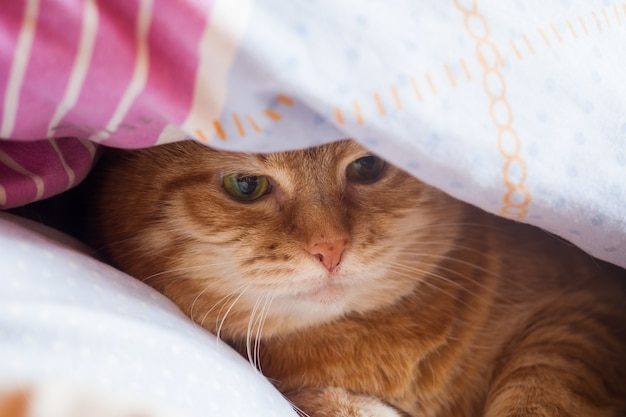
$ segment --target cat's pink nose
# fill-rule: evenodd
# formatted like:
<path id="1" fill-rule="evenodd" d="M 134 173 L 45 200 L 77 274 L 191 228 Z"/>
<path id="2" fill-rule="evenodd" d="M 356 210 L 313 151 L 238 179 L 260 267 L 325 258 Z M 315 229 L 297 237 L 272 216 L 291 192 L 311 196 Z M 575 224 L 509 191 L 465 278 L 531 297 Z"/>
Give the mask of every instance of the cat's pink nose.
<path id="1" fill-rule="evenodd" d="M 313 255 L 317 257 L 327 270 L 332 272 L 337 266 L 340 263 L 342 255 L 348 243 L 348 239 L 336 239 L 338 240 L 328 241 L 316 240 L 308 245 L 307 250 Z"/>

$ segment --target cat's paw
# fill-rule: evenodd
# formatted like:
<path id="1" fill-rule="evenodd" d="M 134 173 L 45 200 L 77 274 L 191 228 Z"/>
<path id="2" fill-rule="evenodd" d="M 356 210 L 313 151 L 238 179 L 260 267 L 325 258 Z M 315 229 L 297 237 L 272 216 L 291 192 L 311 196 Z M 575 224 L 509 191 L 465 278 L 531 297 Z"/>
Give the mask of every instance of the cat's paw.
<path id="1" fill-rule="evenodd" d="M 364 395 L 353 394 L 342 388 L 329 387 L 321 389 L 302 389 L 295 393 L 286 395 L 297 408 L 299 412 L 302 416 L 318 417 L 401 417 L 404 415 L 392 407 L 373 397 Z"/>

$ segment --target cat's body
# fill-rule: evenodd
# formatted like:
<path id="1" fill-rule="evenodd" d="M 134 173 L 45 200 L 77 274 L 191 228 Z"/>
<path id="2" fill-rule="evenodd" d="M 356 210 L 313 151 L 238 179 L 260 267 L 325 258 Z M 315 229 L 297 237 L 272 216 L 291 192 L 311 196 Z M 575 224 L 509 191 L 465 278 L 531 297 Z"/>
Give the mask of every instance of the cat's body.
<path id="1" fill-rule="evenodd" d="M 382 416 L 451 417 L 474 416 L 615 416 L 626 410 L 626 274 L 535 228 L 499 219 L 457 201 L 381 161 L 350 140 L 309 150 L 263 155 L 218 152 L 188 141 L 137 152 L 117 153 L 105 163 L 102 188 L 97 191 L 95 239 L 114 264 L 169 296 L 192 318 L 247 356 L 302 410 L 312 416 Z"/>

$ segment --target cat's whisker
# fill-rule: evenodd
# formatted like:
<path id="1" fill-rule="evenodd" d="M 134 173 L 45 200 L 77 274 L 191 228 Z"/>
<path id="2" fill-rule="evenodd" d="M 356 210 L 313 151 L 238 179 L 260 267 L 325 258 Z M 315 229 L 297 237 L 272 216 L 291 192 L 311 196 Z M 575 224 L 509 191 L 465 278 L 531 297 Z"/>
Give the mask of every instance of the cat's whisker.
<path id="1" fill-rule="evenodd" d="M 251 365 L 256 369 L 254 354 L 252 346 L 252 333 L 258 310 L 262 304 L 261 297 L 258 297 L 253 307 L 249 317 L 246 335 L 246 351 L 248 360 Z"/>
<path id="2" fill-rule="evenodd" d="M 217 327 L 216 335 L 217 339 L 221 339 L 221 332 L 226 319 L 236 304 L 247 291 L 250 287 L 250 285 L 247 285 L 241 289 L 239 293 L 231 304 L 225 313 L 221 321 Z M 216 325 L 219 318 L 219 313 L 216 318 Z M 232 295 L 236 294 L 235 290 Z M 229 299 L 233 297 L 231 296 Z"/>
<path id="3" fill-rule="evenodd" d="M 310 415 L 305 412 L 300 408 L 296 406 L 293 402 L 289 402 L 299 416 L 300 417 L 311 417 Z"/>
<path id="4" fill-rule="evenodd" d="M 438 286 L 433 283 L 426 280 L 420 280 L 420 284 L 428 286 L 436 290 L 440 291 L 449 296 L 456 299 L 456 295 Z M 415 276 L 409 273 L 409 271 L 404 268 L 398 268 L 393 265 L 390 269 L 397 274 L 405 277 L 414 278 Z M 427 270 L 422 272 L 427 273 Z M 416 271 L 411 271 L 414 272 Z"/>
<path id="5" fill-rule="evenodd" d="M 145 282 L 145 281 L 164 275 L 182 273 L 187 272 L 191 272 L 197 270 L 204 270 L 202 269 L 211 270 L 217 267 L 227 265 L 235 264 L 239 261 L 235 260 L 227 260 L 229 261 L 224 261 L 204 264 L 187 266 L 176 268 L 172 268 L 157 272 L 148 276 L 144 277 L 141 281 Z M 190 279 L 190 276 L 185 276 L 184 279 Z"/>
<path id="6" fill-rule="evenodd" d="M 482 255 L 483 255 L 483 252 L 473 247 L 457 243 L 452 243 L 448 241 L 425 241 L 423 240 L 419 242 L 420 246 L 437 247 L 443 247 L 449 250 L 445 251 L 448 253 L 455 249 L 461 250 Z M 415 249 L 411 248 L 412 249 L 396 249 L 396 253 L 401 253 L 421 255 L 437 255 L 423 250 L 419 252 L 415 252 Z M 490 255 L 486 255 L 487 258 Z"/>
<path id="7" fill-rule="evenodd" d="M 481 234 L 476 236 L 464 234 L 459 234 L 458 230 L 451 229 L 452 232 L 450 236 L 446 235 L 443 233 L 430 233 L 430 231 L 426 230 L 419 228 L 415 229 L 407 228 L 402 230 L 402 235 L 412 238 L 419 236 L 420 240 L 415 242 L 416 243 L 423 244 L 429 242 L 452 245 L 457 244 L 460 242 L 475 242 L 480 244 L 484 243 L 484 238 Z"/>
<path id="8" fill-rule="evenodd" d="M 252 366 L 260 371 L 259 366 L 259 358 L 258 353 L 260 334 L 264 322 L 269 296 L 265 296 L 262 303 L 262 298 L 259 297 L 256 301 L 250 314 L 246 336 L 246 349 L 248 360 Z"/>
<path id="9" fill-rule="evenodd" d="M 397 264 L 393 267 L 404 270 L 408 272 L 417 272 L 423 274 L 427 277 L 432 277 L 454 286 L 458 288 L 467 292 L 473 296 L 485 302 L 490 301 L 470 290 L 464 285 L 442 274 L 431 271 L 417 267 L 409 265 L 403 264 Z M 461 278 L 471 281 L 482 288 L 488 291 L 491 291 L 491 289 L 483 284 L 479 283 L 467 276 L 457 271 L 448 270 L 456 275 Z"/>
<path id="10" fill-rule="evenodd" d="M 395 253 L 399 253 L 418 256 L 449 256 L 448 253 L 454 252 L 454 250 L 460 250 L 467 253 L 473 253 L 478 254 L 489 260 L 495 260 L 499 259 L 497 256 L 488 252 L 482 251 L 470 246 L 464 245 L 456 242 L 452 243 L 448 241 L 444 241 L 440 240 L 436 241 L 428 241 L 422 240 L 419 242 L 421 246 L 440 246 L 450 249 L 444 254 L 439 254 L 422 251 L 417 252 L 413 249 L 397 249 Z"/>
<path id="11" fill-rule="evenodd" d="M 392 270 L 397 273 L 409 277 L 414 278 L 414 275 L 410 274 L 410 272 L 417 272 L 426 276 L 431 277 L 450 284 L 461 290 L 464 290 L 473 296 L 485 302 L 489 301 L 473 292 L 466 289 L 465 287 L 442 275 L 418 268 L 409 266 L 402 264 L 390 264 Z M 458 299 L 457 295 L 446 290 L 425 279 L 420 281 L 421 284 L 426 285 L 447 295 L 453 298 Z M 477 311 L 475 307 L 465 301 L 459 300 L 463 305 L 472 310 Z"/>
<path id="12" fill-rule="evenodd" d="M 201 296 L 207 291 L 210 289 L 210 286 L 206 286 L 203 290 L 198 293 L 194 299 L 189 310 L 189 315 L 192 321 L 195 321 L 194 316 L 194 310 L 196 303 Z"/>
<path id="13" fill-rule="evenodd" d="M 231 292 L 214 303 L 212 307 L 205 312 L 201 321 L 201 325 L 203 324 L 207 317 L 217 306 L 222 305 L 222 310 L 223 308 L 222 303 L 226 302 L 234 296 L 245 287 L 250 284 L 244 284 L 231 291 Z M 195 305 L 202 295 L 215 287 L 220 287 L 219 283 L 211 283 L 211 285 L 206 285 L 204 289 L 196 295 L 192 303 L 190 310 L 190 316 L 193 321 L 193 313 Z"/>
<path id="14" fill-rule="evenodd" d="M 255 366 L 261 373 L 263 372 L 262 367 L 260 353 L 260 345 L 262 337 L 262 331 L 269 313 L 271 305 L 274 299 L 273 295 L 271 295 L 266 296 L 266 301 L 263 308 L 261 312 L 261 319 L 257 331 L 255 343 Z"/>
<path id="15" fill-rule="evenodd" d="M 470 262 L 451 256 L 444 254 L 420 253 L 415 257 L 406 263 L 409 264 L 415 262 L 425 265 L 431 266 L 437 269 L 449 272 L 463 278 L 469 278 L 466 276 L 461 274 L 454 269 L 442 265 L 443 261 L 448 261 L 470 267 L 477 271 L 483 272 L 487 275 L 500 279 L 504 278 L 504 277 L 488 269 Z M 434 258 L 437 260 L 430 262 L 419 258 Z M 484 288 L 488 288 L 480 283 L 472 280 L 478 285 Z"/>
<path id="16" fill-rule="evenodd" d="M 398 252 L 401 253 L 415 254 L 416 259 L 411 259 L 411 262 L 419 262 L 426 265 L 437 265 L 437 268 L 461 276 L 458 272 L 453 269 L 441 265 L 442 261 L 447 261 L 471 267 L 478 271 L 480 271 L 501 281 L 506 281 L 511 285 L 521 290 L 526 288 L 523 281 L 521 282 L 515 280 L 511 280 L 508 276 L 497 273 L 492 270 L 458 258 L 444 254 L 422 253 L 424 252 L 415 253 L 410 251 Z M 428 257 L 437 259 L 437 261 L 430 263 L 424 260 L 417 259 L 417 257 Z M 496 255 L 491 258 L 488 254 L 484 255 L 487 259 L 497 259 Z M 483 288 L 484 285 L 474 280 L 472 281 Z"/>
<path id="17" fill-rule="evenodd" d="M 290 405 L 298 415 L 300 417 L 311 417 L 309 414 L 304 411 L 294 403 L 286 396 L 283 393 L 283 397 Z"/>
<path id="18" fill-rule="evenodd" d="M 453 268 L 449 268 L 437 263 L 436 269 L 458 276 L 460 278 L 470 281 L 475 285 L 487 291 L 492 291 L 492 288 L 476 279 L 474 279 L 469 276 L 463 274 Z M 445 260 L 457 262 L 463 265 L 468 266 L 484 273 L 494 278 L 498 279 L 502 279 L 503 277 L 485 268 L 475 265 L 470 262 L 463 261 L 452 257 L 446 257 Z M 415 261 L 425 265 L 433 265 L 425 261 L 417 260 Z M 459 287 L 465 288 L 464 284 L 458 283 Z M 452 279 L 450 282 L 454 282 Z"/>
<path id="19" fill-rule="evenodd" d="M 202 327 L 204 327 L 204 323 L 207 318 L 214 309 L 219 306 L 221 307 L 220 312 L 223 311 L 224 307 L 224 303 L 225 303 L 229 300 L 236 295 L 238 290 L 236 290 L 232 291 L 223 297 L 213 304 L 213 306 L 205 312 L 201 320 L 196 322 L 198 322 Z M 217 326 L 217 321 L 218 319 L 216 317 L 216 324 Z M 219 313 L 218 311 L 217 317 L 219 317 Z"/>

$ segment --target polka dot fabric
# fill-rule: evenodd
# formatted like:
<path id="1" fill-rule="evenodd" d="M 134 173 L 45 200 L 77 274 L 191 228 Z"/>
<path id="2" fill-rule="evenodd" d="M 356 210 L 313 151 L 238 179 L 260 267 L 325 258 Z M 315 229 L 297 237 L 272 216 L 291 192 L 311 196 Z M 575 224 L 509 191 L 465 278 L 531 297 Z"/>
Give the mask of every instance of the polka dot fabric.
<path id="1" fill-rule="evenodd" d="M 179 417 L 230 416 L 295 416 L 294 412 L 278 392 L 238 354 L 186 318 L 173 303 L 140 282 L 83 254 L 78 246 L 66 240 L 65 244 L 50 237 L 52 232 L 40 228 L 36 231 L 31 230 L 32 225 L 7 215 L 0 215 L 0 222 L 0 347 L 0 387 L 54 381 L 94 393 L 103 392 L 130 398 L 160 410 L 170 410 Z"/>

